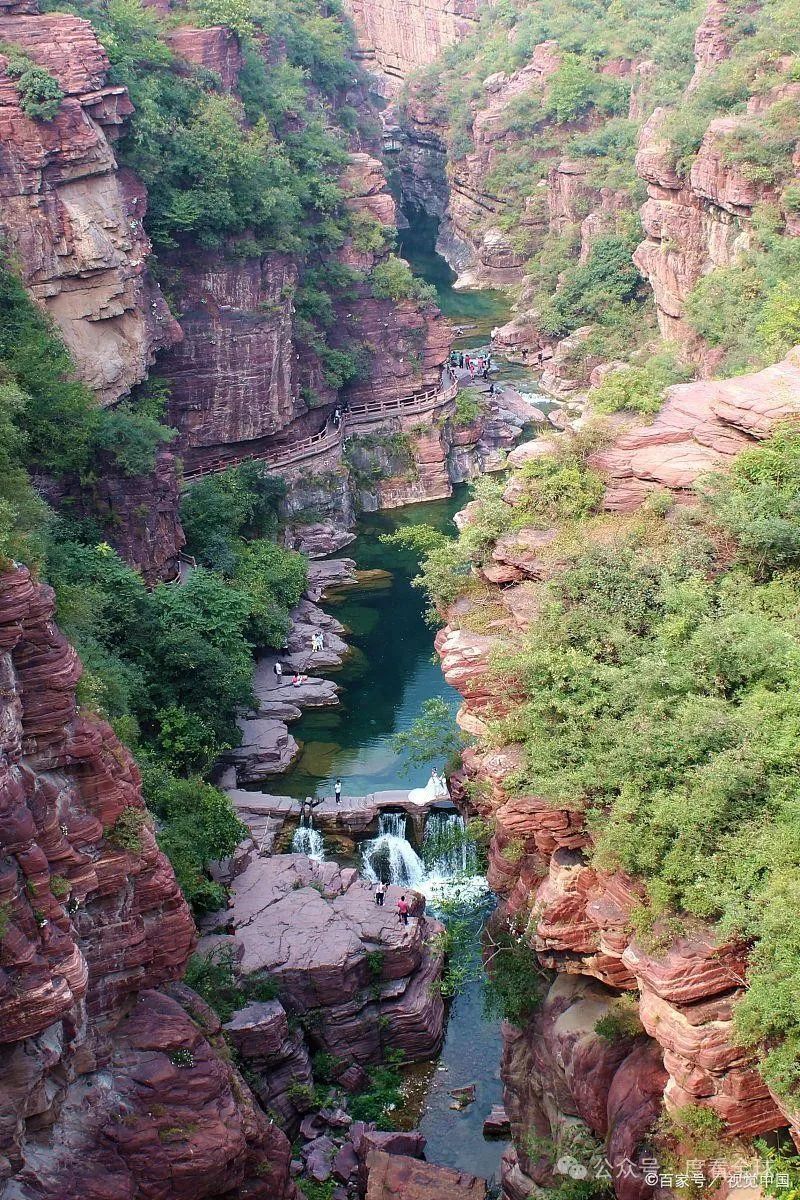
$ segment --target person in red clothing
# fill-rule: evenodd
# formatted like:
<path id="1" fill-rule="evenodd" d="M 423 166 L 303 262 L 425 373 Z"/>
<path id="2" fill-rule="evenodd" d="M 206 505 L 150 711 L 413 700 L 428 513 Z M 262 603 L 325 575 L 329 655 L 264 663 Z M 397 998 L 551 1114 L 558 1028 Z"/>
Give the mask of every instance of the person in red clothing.
<path id="1" fill-rule="evenodd" d="M 406 900 L 405 895 L 401 895 L 401 896 L 397 903 L 398 918 L 404 926 L 408 926 L 410 907 Z"/>

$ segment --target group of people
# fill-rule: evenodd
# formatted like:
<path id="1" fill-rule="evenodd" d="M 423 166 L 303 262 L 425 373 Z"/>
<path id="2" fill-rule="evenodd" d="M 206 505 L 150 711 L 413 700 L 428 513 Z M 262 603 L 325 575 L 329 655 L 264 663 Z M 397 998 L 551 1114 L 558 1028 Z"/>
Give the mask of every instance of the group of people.
<path id="1" fill-rule="evenodd" d="M 324 637 L 321 631 L 315 631 L 311 636 L 311 649 L 312 653 L 322 651 L 324 647 Z"/>
<path id="2" fill-rule="evenodd" d="M 397 902 L 397 907 L 398 919 L 402 925 L 407 926 L 409 922 L 410 910 L 410 906 L 406 898 L 405 894 L 401 894 Z M 379 879 L 375 888 L 375 900 L 378 907 L 384 907 L 387 888 L 383 881 Z"/>
<path id="3" fill-rule="evenodd" d="M 308 675 L 299 670 L 295 669 L 292 676 L 291 683 L 293 687 L 298 687 L 309 679 Z M 276 661 L 273 667 L 277 687 L 281 686 L 283 682 L 283 668 L 280 661 Z"/>
<path id="4" fill-rule="evenodd" d="M 487 351 L 475 356 L 463 351 L 452 351 L 450 361 L 452 367 L 468 371 L 472 381 L 478 376 L 486 380 L 492 368 L 492 358 L 491 353 Z"/>

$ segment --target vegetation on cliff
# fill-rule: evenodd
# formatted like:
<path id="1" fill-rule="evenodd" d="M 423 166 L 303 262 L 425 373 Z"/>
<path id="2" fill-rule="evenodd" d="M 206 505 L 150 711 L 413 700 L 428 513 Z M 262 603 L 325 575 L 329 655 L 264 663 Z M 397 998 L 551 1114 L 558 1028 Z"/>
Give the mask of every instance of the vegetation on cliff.
<path id="1" fill-rule="evenodd" d="M 503 71 L 508 79 L 527 68 L 507 103 L 491 119 L 490 169 L 479 183 L 489 202 L 475 209 L 475 239 L 492 226 L 501 231 L 523 264 L 519 273 L 527 278 L 525 303 L 535 311 L 539 329 L 557 339 L 584 325 L 595 326 L 594 340 L 581 353 L 626 357 L 632 347 L 654 335 L 645 289 L 630 256 L 642 233 L 634 210 L 644 195 L 634 164 L 638 130 L 657 104 L 675 104 L 692 75 L 694 34 L 704 6 L 697 0 L 629 0 L 607 4 L 522 2 L 489 5 L 482 11 L 477 31 L 444 52 L 444 63 L 419 73 L 410 83 L 405 104 L 423 106 L 428 118 L 445 129 L 451 174 L 459 187 L 460 161 L 474 151 L 478 118 L 494 103 L 494 92 L 483 83 Z M 549 171 L 563 158 L 578 166 L 576 208 L 588 203 L 588 189 L 612 188 L 616 195 L 615 210 L 605 213 L 605 231 L 581 260 L 581 210 L 576 224 L 548 226 L 543 187 Z M 541 73 L 530 70 L 535 47 L 548 42 L 554 62 Z M 647 58 L 648 70 L 637 74 L 632 65 Z"/>
<path id="2" fill-rule="evenodd" d="M 482 205 L 465 207 L 471 238 L 478 247 L 485 233 L 502 238 L 518 262 L 522 301 L 538 332 L 557 340 L 584 326 L 591 330 L 569 350 L 570 370 L 579 376 L 587 360 L 632 359 L 635 372 L 599 398 L 606 412 L 622 407 L 654 412 L 662 391 L 646 357 L 658 346 L 649 296 L 630 258 L 642 234 L 636 210 L 645 194 L 635 161 L 640 132 L 657 107 L 665 111 L 651 139 L 666 167 L 687 180 L 704 138 L 712 139 L 712 168 L 739 181 L 720 202 L 744 228 L 736 264 L 705 272 L 689 296 L 685 318 L 707 347 L 720 374 L 734 374 L 772 362 L 800 339 L 800 296 L 794 223 L 800 204 L 796 175 L 800 17 L 796 0 L 768 0 L 756 6 L 736 2 L 712 17 L 709 49 L 687 91 L 695 64 L 692 44 L 706 6 L 694 0 L 616 0 L 610 4 L 512 2 L 486 7 L 474 34 L 446 50 L 443 64 L 422 71 L 409 84 L 405 103 L 411 128 L 418 108 L 444 132 L 453 192 L 480 187 Z M 569 166 L 564 180 L 550 174 L 563 161 Z M 665 226 L 663 248 L 667 257 L 672 246 Z M 746 210 L 756 197 L 752 221 Z M 592 211 L 592 228 L 581 226 Z"/>
<path id="3" fill-rule="evenodd" d="M 522 524 L 560 527 L 555 540 L 539 553 L 552 578 L 540 584 L 540 614 L 528 634 L 506 631 L 507 650 L 496 656 L 493 669 L 503 694 L 518 698 L 509 714 L 491 723 L 491 740 L 524 747 L 524 766 L 506 785 L 584 812 L 594 842 L 593 859 L 604 870 L 622 869 L 642 880 L 648 899 L 633 916 L 639 935 L 656 943 L 697 922 L 713 921 L 722 935 L 751 945 L 748 991 L 735 1010 L 736 1030 L 744 1043 L 763 1047 L 762 1073 L 777 1094 L 800 1095 L 800 948 L 794 916 L 800 891 L 800 845 L 797 814 L 800 644 L 800 434 L 792 425 L 739 457 L 729 473 L 703 480 L 695 506 L 676 505 L 667 493 L 657 493 L 631 518 L 599 514 L 597 480 L 575 449 L 531 462 L 520 474 L 522 505 L 508 510 L 511 524 L 536 496 Z M 423 560 L 422 577 L 439 605 L 476 584 L 460 571 L 443 582 L 435 545 Z M 491 504 L 460 535 L 460 562 L 475 562 L 474 548 L 498 522 Z"/>
<path id="4" fill-rule="evenodd" d="M 290 610 L 306 589 L 306 560 L 274 543 L 283 488 L 250 464 L 202 482 L 187 492 L 183 509 L 190 548 L 200 564 L 182 586 L 162 584 L 151 591 L 106 541 L 106 532 L 96 520 L 73 518 L 70 497 L 75 485 L 91 498 L 94 481 L 111 467 L 125 475 L 147 474 L 170 434 L 151 412 L 160 390 L 152 386 L 141 401 L 103 410 L 76 376 L 63 342 L 9 270 L 0 271 L 0 560 L 24 559 L 56 588 L 59 624 L 81 654 L 85 672 L 78 691 L 81 702 L 110 720 L 142 764 L 147 801 L 162 823 L 162 841 L 187 896 L 197 907 L 217 908 L 222 890 L 207 878 L 208 861 L 231 852 L 243 833 L 226 797 L 201 778 L 224 748 L 237 743 L 236 710 L 250 701 L 253 649 L 283 644 Z M 43 500 L 42 493 L 64 496 L 56 511 Z"/>

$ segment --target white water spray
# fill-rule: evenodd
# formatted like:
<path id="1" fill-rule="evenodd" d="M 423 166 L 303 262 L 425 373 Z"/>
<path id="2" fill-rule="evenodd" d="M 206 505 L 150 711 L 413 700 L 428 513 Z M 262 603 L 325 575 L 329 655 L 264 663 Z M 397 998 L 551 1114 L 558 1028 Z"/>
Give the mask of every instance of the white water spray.
<path id="1" fill-rule="evenodd" d="M 311 859 L 322 862 L 325 858 L 324 842 L 322 835 L 313 825 L 309 819 L 308 823 L 302 823 L 295 830 L 292 841 L 292 852 L 304 855 Z"/>
<path id="2" fill-rule="evenodd" d="M 477 872 L 475 848 L 466 836 L 464 820 L 458 813 L 452 811 L 433 812 L 427 817 L 425 839 L 431 852 L 425 855 L 428 865 L 416 852 L 406 837 L 406 813 L 380 813 L 377 837 L 363 843 L 361 873 L 373 885 L 381 878 L 386 883 L 415 890 L 425 895 L 432 908 L 445 901 L 473 903 L 487 892 L 486 879 Z"/>

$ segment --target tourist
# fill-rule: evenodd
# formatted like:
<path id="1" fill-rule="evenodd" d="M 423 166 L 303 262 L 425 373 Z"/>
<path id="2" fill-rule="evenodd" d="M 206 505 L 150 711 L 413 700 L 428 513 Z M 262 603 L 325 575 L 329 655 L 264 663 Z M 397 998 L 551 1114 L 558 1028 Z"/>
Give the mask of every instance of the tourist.
<path id="1" fill-rule="evenodd" d="M 341 793 L 342 787 L 341 780 L 337 778 L 334 787 L 335 802 L 338 806 L 341 800 Z"/>
<path id="2" fill-rule="evenodd" d="M 279 686 L 282 682 L 282 677 L 283 671 L 281 663 L 277 660 L 273 668 L 277 685 Z"/>
<path id="3" fill-rule="evenodd" d="M 405 895 L 401 895 L 400 899 L 397 904 L 398 918 L 403 926 L 408 926 L 409 920 L 409 906 L 406 900 Z"/>
<path id="4" fill-rule="evenodd" d="M 383 907 L 385 898 L 386 890 L 385 885 L 381 879 L 379 879 L 376 886 L 375 893 L 375 900 L 378 907 Z"/>

